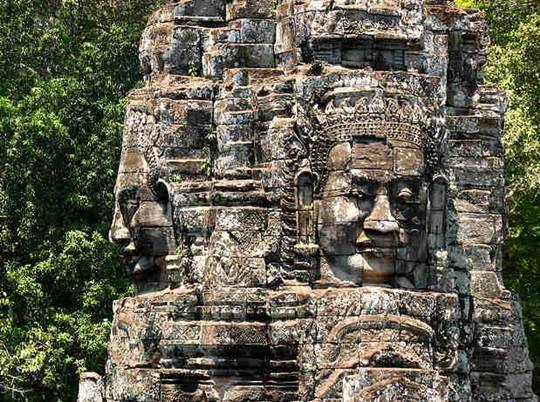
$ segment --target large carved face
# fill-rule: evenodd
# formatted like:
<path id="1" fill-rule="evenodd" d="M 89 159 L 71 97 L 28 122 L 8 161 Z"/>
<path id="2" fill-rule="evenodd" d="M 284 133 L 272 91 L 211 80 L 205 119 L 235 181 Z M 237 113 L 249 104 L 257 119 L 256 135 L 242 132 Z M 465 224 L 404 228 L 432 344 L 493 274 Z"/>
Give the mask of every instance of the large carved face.
<path id="1" fill-rule="evenodd" d="M 128 267 L 132 275 L 139 277 L 148 272 L 152 272 L 158 263 L 159 258 L 172 253 L 174 246 L 170 206 L 167 187 L 162 183 L 156 183 L 155 190 L 151 190 L 148 183 L 149 168 L 145 156 L 138 152 L 124 152 L 121 162 L 115 190 L 116 198 L 116 207 L 110 234 L 111 240 L 122 247 L 122 252 L 128 263 Z"/>
<path id="2" fill-rule="evenodd" d="M 318 226 L 320 247 L 333 275 L 341 280 L 361 284 L 388 284 L 400 277 L 401 284 L 407 284 L 413 271 L 426 260 L 426 218 L 428 205 L 427 184 L 424 174 L 424 158 L 422 150 L 417 146 L 391 139 L 362 137 L 353 137 L 353 141 L 336 144 L 331 150 L 328 159 L 328 177 L 321 193 Z"/>

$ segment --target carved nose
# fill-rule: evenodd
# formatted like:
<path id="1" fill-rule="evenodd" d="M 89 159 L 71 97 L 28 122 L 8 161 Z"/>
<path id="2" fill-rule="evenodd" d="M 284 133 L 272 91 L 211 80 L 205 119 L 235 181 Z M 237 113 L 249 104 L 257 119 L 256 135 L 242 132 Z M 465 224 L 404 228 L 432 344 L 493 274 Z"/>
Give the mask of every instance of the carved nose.
<path id="1" fill-rule="evenodd" d="M 122 255 L 127 258 L 129 258 L 136 254 L 137 248 L 131 236 L 129 229 L 123 225 L 117 226 L 113 226 L 109 233 L 109 237 L 110 241 L 120 246 Z"/>
<path id="2" fill-rule="evenodd" d="M 131 240 L 131 238 L 130 233 L 128 229 L 124 227 L 118 227 L 116 228 L 111 228 L 110 232 L 109 233 L 109 240 L 114 243 L 117 244 L 121 244 L 119 245 L 125 244 Z"/>
<path id="3" fill-rule="evenodd" d="M 120 212 L 116 211 L 115 215 L 109 234 L 109 240 L 115 244 L 124 245 L 131 241 L 131 234 L 129 230 L 124 223 L 123 218 Z"/>
<path id="4" fill-rule="evenodd" d="M 399 226 L 397 221 L 394 217 L 391 212 L 389 200 L 387 195 L 380 194 L 376 196 L 373 208 L 369 216 L 365 220 L 363 226 L 364 229 L 369 232 L 377 232 L 377 234 L 396 235 L 399 233 Z"/>

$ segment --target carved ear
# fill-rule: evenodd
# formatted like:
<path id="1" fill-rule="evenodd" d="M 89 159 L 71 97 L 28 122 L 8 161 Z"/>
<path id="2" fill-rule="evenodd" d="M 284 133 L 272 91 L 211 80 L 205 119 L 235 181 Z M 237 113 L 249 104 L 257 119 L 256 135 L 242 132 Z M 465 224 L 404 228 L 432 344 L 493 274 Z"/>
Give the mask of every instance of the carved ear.
<path id="1" fill-rule="evenodd" d="M 318 189 L 319 187 L 320 182 L 319 178 L 319 174 L 314 172 L 311 172 L 314 189 Z"/>
<path id="2" fill-rule="evenodd" d="M 302 171 L 297 175 L 295 179 L 295 183 L 297 188 L 297 203 L 299 207 L 311 207 L 313 203 L 314 199 L 314 195 L 317 184 L 317 177 L 310 171 Z"/>
<path id="3" fill-rule="evenodd" d="M 445 235 L 446 231 L 446 213 L 447 195 L 448 181 L 446 177 L 442 175 L 436 175 L 433 179 L 429 191 L 430 213 L 428 224 L 428 228 L 429 244 L 431 249 L 443 249 L 446 244 L 446 239 Z"/>
<path id="4" fill-rule="evenodd" d="M 164 205 L 168 204 L 170 200 L 170 194 L 169 185 L 163 180 L 161 179 L 157 181 L 155 188 L 155 193 L 158 201 Z"/>

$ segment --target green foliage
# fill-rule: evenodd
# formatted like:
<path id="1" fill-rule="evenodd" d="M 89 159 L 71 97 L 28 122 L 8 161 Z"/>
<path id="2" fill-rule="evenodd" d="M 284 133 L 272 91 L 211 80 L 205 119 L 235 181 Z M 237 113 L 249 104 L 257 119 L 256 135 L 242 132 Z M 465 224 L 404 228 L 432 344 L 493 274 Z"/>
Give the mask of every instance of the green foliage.
<path id="1" fill-rule="evenodd" d="M 107 235 L 113 204 L 112 191 L 116 174 L 127 91 L 138 85 L 141 76 L 138 65 L 138 40 L 148 14 L 157 7 L 159 0 L 38 0 L 0 0 L 0 400 L 55 401 L 74 400 L 79 372 L 87 370 L 102 371 L 105 363 L 113 301 L 130 293 L 131 288 L 125 277 L 117 249 L 108 242 Z"/>
<path id="2" fill-rule="evenodd" d="M 505 283 L 521 297 L 531 356 L 536 368 L 535 389 L 540 393 L 540 177 L 540 3 L 536 0 L 463 0 L 455 2 L 460 5 L 478 8 L 484 12 L 490 26 L 493 43 L 486 70 L 486 79 L 511 92 L 511 108 L 506 117 L 506 176 L 508 187 L 508 213 L 510 232 L 506 244 Z"/>
<path id="3" fill-rule="evenodd" d="M 0 340 L 0 375 L 11 380 L 8 388 L 28 391 L 24 394 L 27 400 L 67 400 L 69 395 L 74 395 L 77 381 L 77 373 L 86 370 L 101 370 L 106 357 L 105 349 L 109 336 L 111 303 L 113 299 L 125 295 L 129 289 L 125 284 L 115 248 L 99 233 L 88 234 L 80 231 L 71 231 L 66 234 L 61 251 L 33 265 L 10 264 L 7 268 L 5 282 L 9 296 L 4 299 L 2 320 L 9 325 L 3 325 Z"/>

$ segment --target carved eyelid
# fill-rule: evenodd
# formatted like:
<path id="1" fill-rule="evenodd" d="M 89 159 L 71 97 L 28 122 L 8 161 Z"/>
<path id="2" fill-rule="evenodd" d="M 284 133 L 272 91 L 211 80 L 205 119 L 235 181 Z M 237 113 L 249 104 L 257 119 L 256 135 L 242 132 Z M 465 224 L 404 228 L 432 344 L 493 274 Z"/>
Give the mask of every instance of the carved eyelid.
<path id="1" fill-rule="evenodd" d="M 133 187 L 127 187 L 129 188 L 122 189 L 118 194 L 118 199 L 120 203 L 126 202 L 129 201 L 135 201 L 139 202 L 140 200 L 139 191 L 137 188 Z"/>
<path id="2" fill-rule="evenodd" d="M 353 191 L 359 191 L 365 194 L 372 194 L 373 191 L 372 191 L 376 183 L 365 178 L 356 176 L 353 175 L 352 181 L 352 185 Z"/>
<path id="3" fill-rule="evenodd" d="M 401 188 L 396 189 L 395 194 L 396 199 L 404 201 L 410 201 L 414 202 L 420 199 L 421 197 L 422 190 L 421 186 L 412 185 L 408 184 L 403 184 Z"/>
<path id="4" fill-rule="evenodd" d="M 415 192 L 408 187 L 406 187 L 398 191 L 398 195 L 397 193 L 398 198 L 400 197 L 404 197 L 409 198 L 414 196 L 415 194 Z"/>
<path id="5" fill-rule="evenodd" d="M 369 197 L 373 196 L 372 192 L 370 191 L 364 191 L 355 187 L 351 190 L 351 194 L 354 195 L 362 197 Z"/>
<path id="6" fill-rule="evenodd" d="M 345 197 L 353 195 L 358 196 L 362 195 L 365 196 L 372 196 L 371 192 L 366 192 L 360 191 L 354 188 L 350 189 L 342 189 L 330 190 L 324 191 L 323 196 L 324 194 L 324 198 L 331 198 L 335 197 L 346 196 Z"/>

